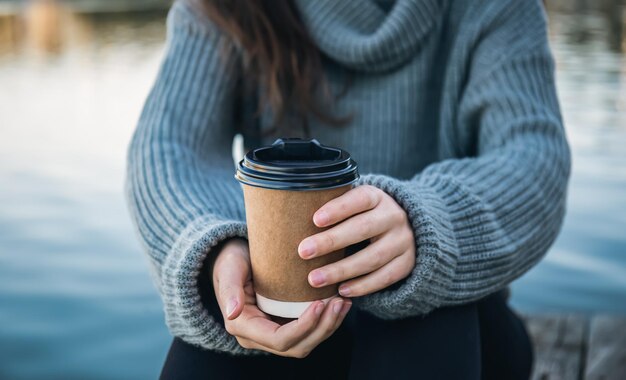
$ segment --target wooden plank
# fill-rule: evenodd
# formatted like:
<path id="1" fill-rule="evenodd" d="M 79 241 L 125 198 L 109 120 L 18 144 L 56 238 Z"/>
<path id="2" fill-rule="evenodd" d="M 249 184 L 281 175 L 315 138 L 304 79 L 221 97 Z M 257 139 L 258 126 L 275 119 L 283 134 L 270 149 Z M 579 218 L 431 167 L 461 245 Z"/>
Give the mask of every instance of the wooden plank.
<path id="1" fill-rule="evenodd" d="M 587 327 L 586 319 L 582 316 L 570 315 L 545 315 L 525 317 L 527 328 L 532 338 L 535 351 L 535 359 L 532 380 L 564 380 L 579 379 L 584 365 L 582 361 Z"/>
<path id="2" fill-rule="evenodd" d="M 589 347 L 586 362 L 585 380 L 609 380 L 626 379 L 626 317 L 610 316 L 593 316 L 590 325 L 590 334 Z"/>

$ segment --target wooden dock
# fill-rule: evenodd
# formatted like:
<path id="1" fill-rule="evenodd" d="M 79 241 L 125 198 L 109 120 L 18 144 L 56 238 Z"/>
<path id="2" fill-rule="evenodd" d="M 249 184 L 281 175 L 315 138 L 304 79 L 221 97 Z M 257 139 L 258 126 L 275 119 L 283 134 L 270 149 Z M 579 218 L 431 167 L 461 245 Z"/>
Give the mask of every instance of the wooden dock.
<path id="1" fill-rule="evenodd" d="M 559 379 L 568 380 L 626 380 L 626 316 L 617 316 L 601 315 L 589 317 L 573 315 L 534 315 L 524 317 L 535 347 L 535 362 L 532 380 L 555 380 Z"/>

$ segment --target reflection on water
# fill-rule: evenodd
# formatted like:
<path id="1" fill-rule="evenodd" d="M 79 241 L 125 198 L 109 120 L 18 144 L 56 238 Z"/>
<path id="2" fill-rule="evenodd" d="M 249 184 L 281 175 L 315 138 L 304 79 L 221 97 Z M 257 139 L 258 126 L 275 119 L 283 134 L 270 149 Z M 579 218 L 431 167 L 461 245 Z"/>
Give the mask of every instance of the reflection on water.
<path id="1" fill-rule="evenodd" d="M 126 43 L 136 40 L 140 43 L 157 43 L 162 40 L 163 32 L 162 18 L 169 0 L 136 0 L 132 2 L 108 1 L 104 3 L 92 0 L 80 1 L 76 0 L 70 3 L 46 0 L 17 1 L 4 3 L 0 0 L 0 54 L 5 55 L 26 51 L 31 54 L 52 55 L 76 53 L 76 49 L 86 49 L 93 48 L 94 44 L 111 43 Z M 145 24 L 153 20 L 152 28 Z M 133 11 L 121 12 L 119 8 Z M 94 13 L 92 7 L 100 10 Z M 106 10 L 99 9 L 105 5 Z"/>
<path id="2" fill-rule="evenodd" d="M 616 18 L 614 14 L 622 15 L 623 8 L 615 7 L 606 0 L 596 8 L 584 7 L 587 13 L 572 13 L 571 8 L 550 13 L 552 46 L 557 60 L 557 83 L 567 130 L 573 153 L 573 168 L 568 203 L 568 211 L 563 230 L 554 247 L 544 261 L 514 285 L 514 301 L 515 306 L 528 310 L 559 310 L 625 312 L 626 308 L 626 215 L 626 59 L 621 52 L 624 46 L 623 35 L 617 44 L 615 32 L 624 28 L 612 26 Z"/>
<path id="3" fill-rule="evenodd" d="M 39 1 L 30 3 L 24 13 L 25 24 L 27 27 L 27 35 L 31 40 L 32 44 L 37 48 L 47 52 L 56 53 L 60 51 L 62 38 L 62 26 L 67 25 L 73 25 L 73 23 L 64 23 L 63 19 L 71 16 L 71 13 L 67 12 L 65 8 L 57 3 L 52 1 Z"/>
<path id="4" fill-rule="evenodd" d="M 624 33 L 624 0 L 553 0 L 547 1 L 549 9 L 555 13 L 567 14 L 575 23 L 571 35 L 576 43 L 584 45 L 591 35 L 588 15 L 595 14 L 602 17 L 602 26 L 605 30 L 604 36 L 610 50 L 617 52 L 621 52 L 626 50 L 626 43 Z"/>
<path id="5" fill-rule="evenodd" d="M 0 340 L 0 378 L 156 378 L 170 339 L 164 326 L 160 302 L 152 285 L 123 202 L 122 192 L 125 148 L 157 69 L 163 49 L 164 11 L 120 13 L 75 13 L 60 5 L 43 1 L 28 4 L 18 15 L 0 16 Z M 620 52 L 624 47 L 622 27 L 610 26 L 621 18 L 601 7 L 583 9 L 555 2 L 550 13 L 552 45 L 557 59 L 558 85 L 574 159 L 567 217 L 562 234 L 545 260 L 513 286 L 513 304 L 526 311 L 560 310 L 626 312 L 626 193 L 626 61 Z M 613 0 L 603 0 L 603 7 Z"/>
<path id="6" fill-rule="evenodd" d="M 55 18 L 63 25 L 49 25 L 61 39 L 49 46 L 47 38 L 31 37 L 32 33 L 47 32 L 29 28 L 26 14 L 2 18 L 0 30 L 6 31 L 7 18 L 17 31 L 14 37 L 0 36 L 0 63 L 0 379 L 40 378 L 123 379 L 157 378 L 170 339 L 165 327 L 160 304 L 129 220 L 122 194 L 125 149 L 146 94 L 154 78 L 162 51 L 164 12 L 117 14 L 72 14 L 62 7 L 51 11 L 55 16 L 41 16 L 48 20 Z"/>

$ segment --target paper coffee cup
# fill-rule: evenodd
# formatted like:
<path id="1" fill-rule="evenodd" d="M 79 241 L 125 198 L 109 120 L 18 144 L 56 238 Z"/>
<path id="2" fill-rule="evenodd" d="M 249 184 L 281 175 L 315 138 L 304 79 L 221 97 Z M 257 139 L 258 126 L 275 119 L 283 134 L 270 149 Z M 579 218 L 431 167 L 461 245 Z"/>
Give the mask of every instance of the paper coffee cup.
<path id="1" fill-rule="evenodd" d="M 239 164 L 236 177 L 243 185 L 250 254 L 257 306 L 268 314 L 288 318 L 297 318 L 313 301 L 320 300 L 327 301 L 337 295 L 337 284 L 316 289 L 308 284 L 308 275 L 312 270 L 344 258 L 344 249 L 309 260 L 301 259 L 296 249 L 302 240 L 325 229 L 314 226 L 313 215 L 322 205 L 348 191 L 358 178 L 357 164 L 345 150 L 321 145 L 317 140 L 287 139 L 278 139 L 270 146 L 249 151 Z"/>

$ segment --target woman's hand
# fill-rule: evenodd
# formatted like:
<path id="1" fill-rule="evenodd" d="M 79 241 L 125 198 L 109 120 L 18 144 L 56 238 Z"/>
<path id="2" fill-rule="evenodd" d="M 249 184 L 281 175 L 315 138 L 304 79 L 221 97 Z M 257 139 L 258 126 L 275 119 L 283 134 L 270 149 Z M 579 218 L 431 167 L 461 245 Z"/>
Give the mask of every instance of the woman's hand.
<path id="1" fill-rule="evenodd" d="M 381 290 L 407 277 L 414 267 L 416 250 L 414 234 L 404 210 L 385 192 L 373 186 L 363 185 L 352 189 L 322 206 L 313 216 L 314 223 L 319 227 L 335 226 L 303 240 L 298 247 L 299 255 L 304 259 L 314 258 L 349 246 L 368 239 L 372 242 L 364 249 L 335 263 L 311 271 L 308 278 L 311 285 L 317 287 L 343 282 L 339 288 L 339 293 L 345 297 L 361 296 Z"/>
<path id="2" fill-rule="evenodd" d="M 282 325 L 273 321 L 271 317 L 257 308 L 252 280 L 248 244 L 244 239 L 232 239 L 227 242 L 219 253 L 213 266 L 213 283 L 216 296 L 224 318 L 225 327 L 229 334 L 234 336 L 242 347 L 267 351 L 280 356 L 304 358 L 323 341 L 330 337 L 341 324 L 351 305 L 351 301 L 340 297 L 333 298 L 325 307 L 323 302 L 317 301 L 310 305 L 299 318 Z"/>

